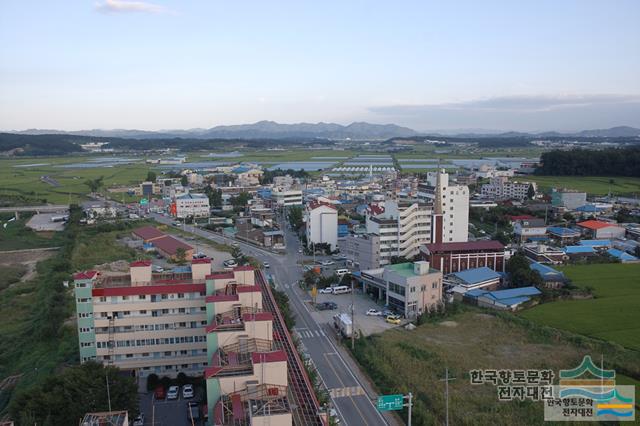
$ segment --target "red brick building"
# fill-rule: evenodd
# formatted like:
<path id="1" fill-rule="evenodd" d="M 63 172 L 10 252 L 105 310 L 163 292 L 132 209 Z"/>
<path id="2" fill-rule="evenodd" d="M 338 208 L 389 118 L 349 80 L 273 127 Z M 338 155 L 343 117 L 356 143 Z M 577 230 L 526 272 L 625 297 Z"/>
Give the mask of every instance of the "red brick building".
<path id="1" fill-rule="evenodd" d="M 444 243 L 434 243 L 421 246 L 420 250 L 422 258 L 430 263 L 431 267 L 440 271 L 444 274 L 457 272 L 472 268 L 487 267 L 497 272 L 504 272 L 505 268 L 505 246 L 498 241 L 490 240 L 488 241 L 454 242 Z"/>

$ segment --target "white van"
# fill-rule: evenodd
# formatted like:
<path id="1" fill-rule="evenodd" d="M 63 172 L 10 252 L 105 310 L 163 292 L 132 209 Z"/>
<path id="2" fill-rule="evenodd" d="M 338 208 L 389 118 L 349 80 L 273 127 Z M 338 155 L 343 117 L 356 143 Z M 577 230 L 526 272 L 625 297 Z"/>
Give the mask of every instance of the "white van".
<path id="1" fill-rule="evenodd" d="M 351 293 L 351 288 L 348 286 L 336 286 L 331 288 L 334 295 L 339 294 Z"/>
<path id="2" fill-rule="evenodd" d="M 335 270 L 335 274 L 339 277 L 341 277 L 351 272 L 348 269 L 344 268 L 342 269 L 337 269 Z"/>

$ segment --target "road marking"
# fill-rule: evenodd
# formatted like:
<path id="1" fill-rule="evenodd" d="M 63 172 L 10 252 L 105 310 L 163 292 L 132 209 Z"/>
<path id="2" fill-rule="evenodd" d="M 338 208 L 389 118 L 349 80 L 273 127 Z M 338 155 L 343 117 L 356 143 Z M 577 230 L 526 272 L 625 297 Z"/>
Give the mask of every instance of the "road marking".
<path id="1" fill-rule="evenodd" d="M 355 386 L 351 387 L 334 388 L 329 390 L 329 392 L 332 398 L 340 398 L 345 397 L 365 395 L 364 389 L 360 386 Z"/>

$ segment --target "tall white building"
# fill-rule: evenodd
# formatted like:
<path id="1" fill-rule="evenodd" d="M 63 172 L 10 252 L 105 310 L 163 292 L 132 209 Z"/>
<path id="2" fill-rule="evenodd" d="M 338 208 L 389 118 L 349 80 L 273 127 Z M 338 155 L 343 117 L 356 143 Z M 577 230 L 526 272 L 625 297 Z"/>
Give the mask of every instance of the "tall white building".
<path id="1" fill-rule="evenodd" d="M 367 216 L 366 223 L 367 233 L 377 237 L 371 240 L 379 243 L 379 266 L 385 265 L 390 263 L 391 258 L 395 256 L 409 259 L 418 254 L 420 245 L 431 243 L 431 218 L 433 211 L 430 205 L 422 202 L 414 201 L 386 201 L 384 213 L 374 216 Z"/>
<path id="2" fill-rule="evenodd" d="M 523 200 L 527 198 L 529 193 L 529 188 L 533 185 L 534 193 L 536 189 L 535 183 L 523 182 L 510 182 L 508 178 L 500 176 L 501 177 L 495 177 L 491 179 L 489 184 L 482 185 L 481 190 L 481 194 L 486 197 L 504 200 L 512 199 L 517 200 Z"/>
<path id="3" fill-rule="evenodd" d="M 304 219 L 306 226 L 306 233 L 307 243 L 310 248 L 312 244 L 319 244 L 326 243 L 330 245 L 332 250 L 336 250 L 338 237 L 338 214 L 337 209 L 333 206 L 312 201 L 306 205 Z"/>
<path id="4" fill-rule="evenodd" d="M 449 185 L 449 175 L 443 169 L 438 172 L 429 172 L 427 178 L 427 182 L 419 184 L 418 189 L 418 198 L 425 201 L 432 203 L 434 207 L 434 219 L 433 217 L 434 232 L 432 232 L 432 242 L 468 242 L 469 193 L 469 189 L 466 185 Z"/>
<path id="5" fill-rule="evenodd" d="M 209 217 L 210 211 L 209 199 L 207 195 L 203 194 L 196 194 L 188 193 L 175 198 L 175 216 L 178 218 L 185 218 L 190 216 L 195 217 Z"/>

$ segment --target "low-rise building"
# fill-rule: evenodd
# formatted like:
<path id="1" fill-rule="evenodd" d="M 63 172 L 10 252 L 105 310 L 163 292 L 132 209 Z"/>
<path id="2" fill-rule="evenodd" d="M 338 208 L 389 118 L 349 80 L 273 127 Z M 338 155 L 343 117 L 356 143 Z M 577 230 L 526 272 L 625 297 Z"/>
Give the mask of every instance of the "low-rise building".
<path id="1" fill-rule="evenodd" d="M 596 220 L 589 220 L 577 223 L 577 225 L 582 231 L 583 235 L 596 239 L 607 239 L 624 238 L 625 234 L 625 228 L 614 223 L 607 222 Z"/>
<path id="2" fill-rule="evenodd" d="M 341 252 L 356 269 L 365 270 L 380 268 L 380 236 L 372 234 L 349 234 L 343 241 Z"/>
<path id="3" fill-rule="evenodd" d="M 544 219 L 539 219 L 525 219 L 516 221 L 514 225 L 514 233 L 517 239 L 521 242 L 532 241 L 546 239 L 547 228 Z"/>
<path id="4" fill-rule="evenodd" d="M 282 187 L 274 187 L 271 193 L 271 198 L 276 206 L 282 207 L 299 206 L 303 206 L 303 195 L 302 190 L 298 189 L 286 189 Z"/>
<path id="5" fill-rule="evenodd" d="M 320 203 L 313 201 L 306 205 L 304 219 L 306 226 L 306 232 L 307 244 L 310 249 L 313 245 L 324 244 L 328 244 L 333 251 L 337 248 L 338 230 L 338 213 L 336 208 L 332 205 Z"/>
<path id="6" fill-rule="evenodd" d="M 480 289 L 467 291 L 463 299 L 481 307 L 485 307 L 500 310 L 508 310 L 515 311 L 524 304 L 541 295 L 541 293 L 536 287 L 522 287 L 503 290 L 492 291 L 488 291 Z"/>
<path id="7" fill-rule="evenodd" d="M 435 243 L 427 244 L 421 247 L 420 251 L 422 258 L 430 263 L 432 267 L 443 272 L 444 274 L 448 274 L 469 269 L 481 267 L 487 267 L 497 272 L 505 272 L 505 267 L 506 255 L 505 246 L 498 241 L 491 240 L 487 241 L 477 241 L 450 243 Z"/>
<path id="8" fill-rule="evenodd" d="M 462 300 L 463 295 L 470 290 L 479 289 L 490 291 L 497 290 L 501 283 L 502 275 L 487 267 L 480 267 L 457 272 L 447 275 L 444 282 L 446 292 L 453 295 L 455 299 Z"/>
<path id="9" fill-rule="evenodd" d="M 558 248 L 544 244 L 530 243 L 522 246 L 523 251 L 525 256 L 534 261 L 555 264 L 563 264 L 568 258 L 563 249 Z"/>
<path id="10" fill-rule="evenodd" d="M 529 198 L 531 187 L 533 190 L 533 195 L 535 195 L 536 187 L 535 182 L 519 182 L 511 181 L 506 177 L 495 177 L 490 180 L 490 183 L 482 185 L 481 190 L 482 196 L 489 198 L 500 200 L 522 200 Z"/>
<path id="11" fill-rule="evenodd" d="M 553 188 L 551 195 L 552 206 L 557 208 L 558 207 L 562 207 L 568 210 L 574 210 L 586 204 L 587 195 L 586 192 L 577 191 L 566 189 L 557 189 Z"/>
<path id="12" fill-rule="evenodd" d="M 195 218 L 209 217 L 210 211 L 209 199 L 207 195 L 200 194 L 189 193 L 176 197 L 174 202 L 175 208 L 171 207 L 175 217 L 180 218 L 194 217 Z"/>
<path id="13" fill-rule="evenodd" d="M 429 262 L 419 261 L 389 265 L 379 269 L 363 271 L 355 275 L 355 279 L 360 282 L 365 293 L 373 294 L 379 300 L 384 300 L 389 307 L 408 318 L 412 318 L 425 312 L 429 312 L 435 309 L 443 303 L 443 277 L 440 271 L 430 268 Z"/>

